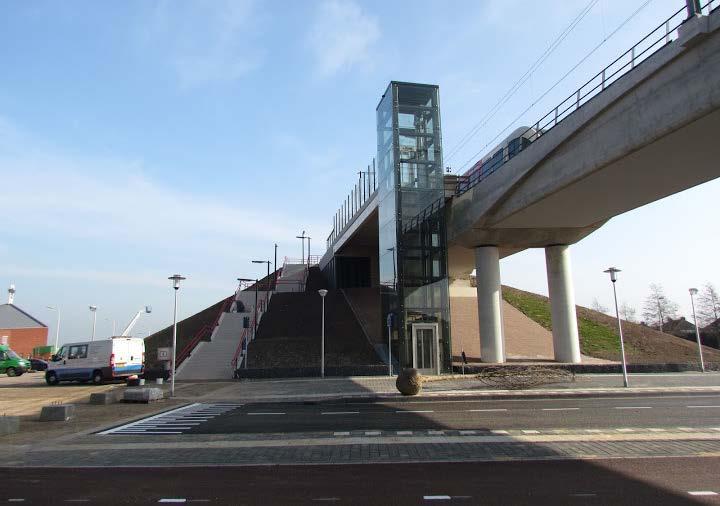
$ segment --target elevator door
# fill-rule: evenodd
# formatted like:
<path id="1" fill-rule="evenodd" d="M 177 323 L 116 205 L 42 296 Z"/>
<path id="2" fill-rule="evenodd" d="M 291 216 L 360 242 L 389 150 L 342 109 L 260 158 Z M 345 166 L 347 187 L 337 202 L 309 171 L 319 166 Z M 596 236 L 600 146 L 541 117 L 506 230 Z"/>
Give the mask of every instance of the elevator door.
<path id="1" fill-rule="evenodd" d="M 413 357 L 413 367 L 418 370 L 421 374 L 430 375 L 440 374 L 439 365 L 438 342 L 438 324 L 426 324 L 412 324 L 412 331 Z"/>

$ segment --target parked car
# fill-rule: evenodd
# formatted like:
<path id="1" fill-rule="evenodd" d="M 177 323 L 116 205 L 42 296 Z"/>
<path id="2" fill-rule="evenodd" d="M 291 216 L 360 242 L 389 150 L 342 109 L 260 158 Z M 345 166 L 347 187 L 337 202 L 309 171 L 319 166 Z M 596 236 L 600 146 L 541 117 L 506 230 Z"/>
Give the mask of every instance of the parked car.
<path id="1" fill-rule="evenodd" d="M 29 359 L 31 366 L 31 372 L 34 371 L 45 371 L 48 367 L 48 362 L 42 359 L 38 358 L 31 358 Z"/>
<path id="2" fill-rule="evenodd" d="M 100 384 L 106 380 L 126 378 L 132 375 L 143 373 L 145 348 L 143 339 L 119 336 L 104 340 L 70 343 L 63 345 L 48 365 L 45 375 L 45 379 L 48 385 L 56 385 L 62 381 L 77 381 L 84 382 L 91 381 L 95 384 Z"/>
<path id="3" fill-rule="evenodd" d="M 29 361 L 22 358 L 6 345 L 0 345 L 0 374 L 4 373 L 11 377 L 21 375 L 30 369 L 31 365 Z"/>

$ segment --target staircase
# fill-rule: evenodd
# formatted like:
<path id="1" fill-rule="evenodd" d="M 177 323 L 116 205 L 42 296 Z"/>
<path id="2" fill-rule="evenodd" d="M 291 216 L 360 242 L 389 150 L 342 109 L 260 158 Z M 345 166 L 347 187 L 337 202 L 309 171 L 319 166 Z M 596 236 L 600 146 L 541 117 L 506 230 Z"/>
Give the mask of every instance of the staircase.
<path id="1" fill-rule="evenodd" d="M 247 370 L 274 370 L 281 376 L 283 370 L 295 370 L 299 376 L 320 367 L 321 302 L 317 289 L 325 287 L 324 278 L 317 267 L 310 267 L 305 281 L 306 291 L 278 293 L 272 297 L 267 311 L 259 327 L 256 339 L 249 343 Z M 368 340 L 341 290 L 329 290 L 325 300 L 325 368 L 355 368 L 367 366 L 382 366 L 381 362 Z"/>
<path id="2" fill-rule="evenodd" d="M 233 372 L 230 359 L 237 348 L 240 335 L 243 331 L 243 318 L 252 314 L 250 313 L 223 313 L 220 322 L 209 342 L 203 341 L 199 343 L 188 359 L 184 361 L 176 374 L 177 380 L 203 380 L 222 379 L 229 380 L 233 378 Z"/>

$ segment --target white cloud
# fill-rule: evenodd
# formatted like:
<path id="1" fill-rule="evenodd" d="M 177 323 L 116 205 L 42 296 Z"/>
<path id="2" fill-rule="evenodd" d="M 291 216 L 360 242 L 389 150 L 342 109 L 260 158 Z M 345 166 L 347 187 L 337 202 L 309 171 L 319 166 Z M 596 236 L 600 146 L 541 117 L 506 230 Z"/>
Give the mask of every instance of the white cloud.
<path id="1" fill-rule="evenodd" d="M 357 65 L 365 65 L 370 63 L 372 59 L 371 50 L 380 37 L 380 29 L 377 19 L 364 13 L 358 4 L 350 0 L 326 0 L 319 5 L 315 18 L 308 35 L 308 43 L 315 59 L 316 73 L 321 77 L 327 77 Z"/>
<path id="2" fill-rule="evenodd" d="M 192 88 L 215 82 L 230 82 L 238 79 L 259 65 L 262 55 L 260 50 L 251 43 L 256 31 L 255 0 L 216 0 L 209 2 L 196 0 L 177 2 L 163 0 L 156 4 L 152 13 L 142 20 L 141 29 L 145 50 L 156 53 L 167 61 L 174 70 L 183 87 Z"/>

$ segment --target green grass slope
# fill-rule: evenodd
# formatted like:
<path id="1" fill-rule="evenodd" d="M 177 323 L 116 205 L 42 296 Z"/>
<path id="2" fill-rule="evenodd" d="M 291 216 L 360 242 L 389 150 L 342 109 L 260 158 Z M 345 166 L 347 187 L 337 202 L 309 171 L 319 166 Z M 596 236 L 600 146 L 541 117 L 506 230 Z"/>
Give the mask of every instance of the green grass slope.
<path id="1" fill-rule="evenodd" d="M 695 344 L 677 337 L 632 322 L 622 321 L 625 340 L 626 356 L 629 363 L 693 363 L 698 361 L 697 348 Z M 594 357 L 611 360 L 620 360 L 620 348 L 617 321 L 614 317 L 580 306 L 576 306 L 582 354 Z M 503 286 L 503 298 L 527 316 L 548 330 L 552 330 L 550 303 L 547 297 L 507 286 Z M 703 352 L 706 362 L 720 362 L 720 351 L 704 346 Z"/>

